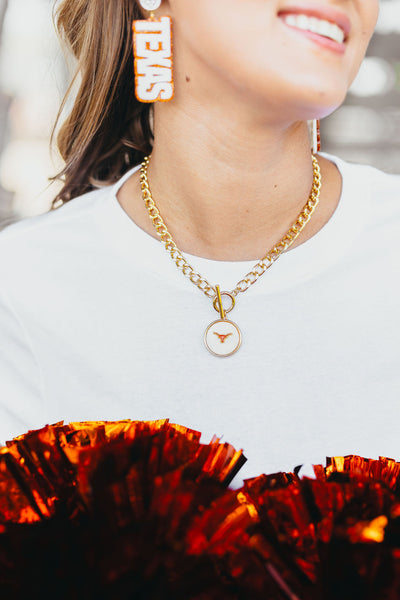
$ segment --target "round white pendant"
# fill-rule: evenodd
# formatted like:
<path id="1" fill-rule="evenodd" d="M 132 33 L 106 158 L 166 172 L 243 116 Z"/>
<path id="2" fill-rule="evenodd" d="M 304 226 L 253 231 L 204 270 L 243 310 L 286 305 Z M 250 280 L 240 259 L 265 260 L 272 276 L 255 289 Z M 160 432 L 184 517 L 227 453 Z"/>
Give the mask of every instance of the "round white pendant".
<path id="1" fill-rule="evenodd" d="M 144 9 L 150 11 L 156 10 L 160 7 L 161 3 L 161 0 L 140 0 L 140 3 L 143 8 Z"/>
<path id="2" fill-rule="evenodd" d="M 225 357 L 230 356 L 238 350 L 241 344 L 241 332 L 235 323 L 226 319 L 220 319 L 210 324 L 205 333 L 204 341 L 207 349 L 214 355 L 220 357 Z"/>

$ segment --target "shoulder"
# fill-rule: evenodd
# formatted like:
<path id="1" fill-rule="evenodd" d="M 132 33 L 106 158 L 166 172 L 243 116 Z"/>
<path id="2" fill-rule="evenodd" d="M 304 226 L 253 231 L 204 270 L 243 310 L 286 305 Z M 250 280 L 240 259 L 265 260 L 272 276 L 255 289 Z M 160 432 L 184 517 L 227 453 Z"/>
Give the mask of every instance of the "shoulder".
<path id="1" fill-rule="evenodd" d="M 376 220 L 376 224 L 380 221 L 387 221 L 388 218 L 400 219 L 400 174 L 389 174 L 369 165 L 349 162 L 335 156 L 324 154 L 324 156 L 336 164 L 342 175 L 343 181 L 343 192 L 347 198 L 359 206 L 359 210 L 371 214 Z"/>
<path id="2" fill-rule="evenodd" d="M 132 174 L 139 169 L 141 165 L 137 165 L 123 174 L 119 180 L 114 183 L 92 191 L 77 197 L 56 209 L 40 215 L 23 219 L 8 226 L 0 232 L 0 256 L 14 249 L 17 253 L 28 249 L 42 246 L 56 250 L 62 246 L 62 241 L 73 248 L 74 241 L 82 241 L 91 239 L 89 234 L 93 233 L 95 220 L 107 219 L 107 206 L 112 202 L 106 202 L 116 195 L 117 191 Z"/>
<path id="3" fill-rule="evenodd" d="M 400 201 L 399 195 L 400 189 L 400 174 L 394 174 L 388 173 L 366 164 L 360 164 L 347 161 L 335 156 L 324 154 L 324 156 L 336 164 L 343 176 L 344 181 L 351 185 L 358 185 L 361 190 L 364 190 L 366 186 L 370 186 L 373 198 L 377 200 L 384 197 L 390 198 L 393 197 Z M 382 192 L 376 195 L 378 190 Z"/>
<path id="4" fill-rule="evenodd" d="M 17 243 L 24 243 L 30 239 L 39 238 L 44 236 L 51 231 L 58 230 L 62 228 L 71 226 L 75 223 L 87 220 L 92 212 L 96 210 L 101 199 L 105 194 L 109 193 L 110 187 L 105 187 L 87 193 L 81 196 L 75 198 L 56 209 L 36 216 L 24 218 L 8 226 L 0 232 L 0 250 L 4 247 Z"/>
<path id="5" fill-rule="evenodd" d="M 56 209 L 40 215 L 26 218 L 5 227 L 0 233 L 0 285 L 5 280 L 13 279 L 32 269 L 37 269 L 52 260 L 59 264 L 70 255 L 74 255 L 75 250 L 84 248 L 90 238 L 90 233 L 94 226 L 95 216 L 101 208 L 102 200 L 108 196 L 112 186 L 108 186 L 77 197 Z"/>

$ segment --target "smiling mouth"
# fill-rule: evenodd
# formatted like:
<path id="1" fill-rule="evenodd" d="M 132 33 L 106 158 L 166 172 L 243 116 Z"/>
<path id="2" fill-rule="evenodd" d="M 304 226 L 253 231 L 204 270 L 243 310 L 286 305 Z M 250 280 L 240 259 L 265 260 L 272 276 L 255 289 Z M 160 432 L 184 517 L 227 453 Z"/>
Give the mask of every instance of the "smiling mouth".
<path id="1" fill-rule="evenodd" d="M 286 13 L 279 15 L 281 20 L 287 25 L 294 28 L 316 34 L 339 44 L 343 44 L 346 39 L 345 31 L 338 25 L 327 20 L 316 17 L 303 14 Z"/>

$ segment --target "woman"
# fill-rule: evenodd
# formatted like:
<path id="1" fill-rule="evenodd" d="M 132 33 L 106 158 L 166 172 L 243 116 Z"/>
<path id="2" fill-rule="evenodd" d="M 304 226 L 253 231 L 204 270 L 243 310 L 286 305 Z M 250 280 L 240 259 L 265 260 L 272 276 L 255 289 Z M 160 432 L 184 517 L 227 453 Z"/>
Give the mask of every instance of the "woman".
<path id="1" fill-rule="evenodd" d="M 58 139 L 65 163 L 61 208 L 10 226 L 0 235 L 1 263 L 0 436 L 2 440 L 55 421 L 168 418 L 203 432 L 207 442 L 214 433 L 241 449 L 249 459 L 241 476 L 291 469 L 300 462 L 322 463 L 327 455 L 400 456 L 397 424 L 399 395 L 398 343 L 398 301 L 391 289 L 398 275 L 399 178 L 322 154 L 313 162 L 306 121 L 325 117 L 341 104 L 364 56 L 377 19 L 379 0 L 164 0 L 120 1 L 63 0 L 58 7 L 58 26 L 78 59 L 81 82 L 75 103 Z M 173 21 L 174 97 L 168 102 L 141 102 L 136 99 L 131 30 L 134 19 L 136 36 L 167 15 Z M 181 259 L 175 264 L 160 241 L 149 211 L 160 228 L 152 198 L 177 246 L 198 275 L 194 275 Z M 288 232 L 309 200 L 310 204 L 293 233 L 260 265 L 249 279 L 245 276 Z M 142 57 L 136 38 L 136 94 L 140 96 Z M 158 43 L 144 42 L 145 52 L 165 50 L 169 29 Z M 147 154 L 152 154 L 147 170 L 139 165 Z M 182 266 L 200 288 L 182 275 Z M 164 51 L 161 68 L 170 63 Z M 322 182 L 319 202 L 319 168 Z"/>

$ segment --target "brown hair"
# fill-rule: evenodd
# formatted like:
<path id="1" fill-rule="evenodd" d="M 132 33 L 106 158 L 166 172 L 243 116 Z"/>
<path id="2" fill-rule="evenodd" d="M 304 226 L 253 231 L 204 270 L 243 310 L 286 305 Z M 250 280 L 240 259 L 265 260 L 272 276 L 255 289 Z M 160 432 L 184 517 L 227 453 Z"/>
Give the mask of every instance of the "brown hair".
<path id="1" fill-rule="evenodd" d="M 57 136 L 58 147 L 65 164 L 64 169 L 54 178 L 62 180 L 64 185 L 53 202 L 52 208 L 61 201 L 66 202 L 81 194 L 116 180 L 132 166 L 139 163 L 151 150 L 153 139 L 150 123 L 150 104 L 143 104 L 136 100 L 134 92 L 134 74 L 132 44 L 132 20 L 143 18 L 135 0 L 61 0 L 55 10 L 55 23 L 60 36 L 77 60 L 77 71 L 61 105 L 57 121 L 78 78 L 80 83 L 71 112 L 63 124 Z"/>

